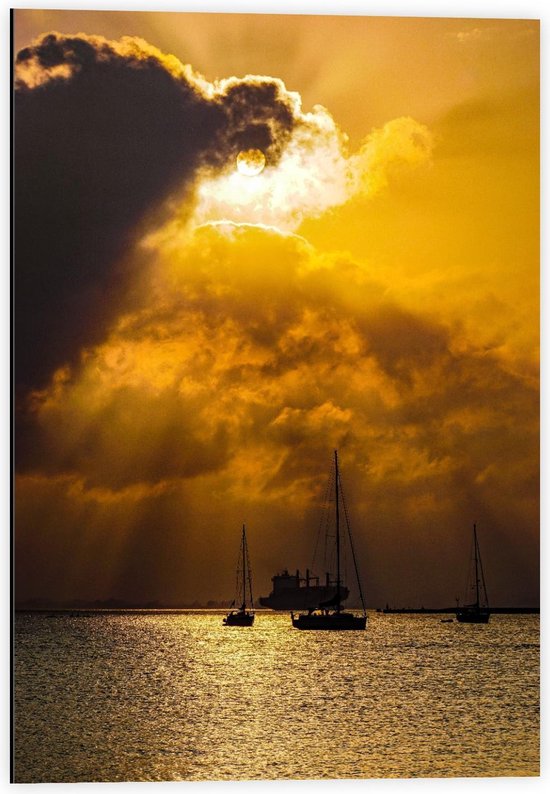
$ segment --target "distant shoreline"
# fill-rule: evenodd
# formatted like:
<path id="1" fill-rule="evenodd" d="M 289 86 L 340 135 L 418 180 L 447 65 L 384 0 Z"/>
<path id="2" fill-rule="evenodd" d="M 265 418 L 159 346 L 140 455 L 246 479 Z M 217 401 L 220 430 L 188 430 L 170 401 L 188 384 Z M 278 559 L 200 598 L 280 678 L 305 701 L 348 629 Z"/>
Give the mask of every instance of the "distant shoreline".
<path id="1" fill-rule="evenodd" d="M 457 612 L 457 607 L 432 608 L 422 608 L 392 608 L 378 609 L 375 611 L 385 614 L 439 614 L 443 613 L 448 614 L 453 614 Z M 493 614 L 540 614 L 540 606 L 538 607 L 489 607 L 489 612 Z"/>
<path id="2" fill-rule="evenodd" d="M 67 613 L 76 615 L 91 613 L 146 613 L 153 614 L 161 612 L 168 613 L 195 612 L 200 611 L 217 612 L 224 611 L 229 607 L 221 605 L 217 606 L 193 605 L 174 606 L 146 605 L 102 605 L 92 604 L 84 606 L 46 605 L 34 606 L 22 604 L 15 607 L 14 612 L 19 613 Z M 368 608 L 369 611 L 381 614 L 418 614 L 422 615 L 435 614 L 455 614 L 457 607 L 429 608 L 420 608 Z M 540 607 L 492 607 L 488 610 L 493 614 L 540 614 Z M 277 614 L 285 614 L 291 610 L 273 610 L 268 608 L 256 607 L 254 611 Z M 355 607 L 349 607 L 352 611 Z"/>

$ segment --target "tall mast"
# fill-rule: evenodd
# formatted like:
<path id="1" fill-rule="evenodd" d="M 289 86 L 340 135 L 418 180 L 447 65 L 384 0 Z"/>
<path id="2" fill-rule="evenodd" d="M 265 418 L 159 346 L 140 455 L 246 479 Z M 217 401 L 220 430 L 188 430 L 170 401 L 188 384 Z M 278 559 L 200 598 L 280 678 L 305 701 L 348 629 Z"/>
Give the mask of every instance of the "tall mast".
<path id="1" fill-rule="evenodd" d="M 476 526 L 475 522 L 473 526 L 474 534 L 474 546 L 475 568 L 475 572 L 476 594 L 476 607 L 479 608 L 479 585 L 478 562 L 478 550 L 477 537 Z"/>
<path id="2" fill-rule="evenodd" d="M 245 609 L 246 603 L 246 576 L 245 553 L 246 538 L 245 535 L 245 526 L 243 523 L 242 538 L 242 573 L 243 595 L 243 609 Z"/>
<path id="3" fill-rule="evenodd" d="M 252 588 L 252 578 L 250 561 L 248 549 L 248 546 L 245 535 L 246 559 L 247 573 L 248 585 L 250 601 L 250 609 L 253 609 L 254 604 Z"/>
<path id="4" fill-rule="evenodd" d="M 336 511 L 336 545 L 337 567 L 337 611 L 340 611 L 340 596 L 341 592 L 340 581 L 340 536 L 339 525 L 340 521 L 339 512 L 339 482 L 338 461 L 337 450 L 334 451 L 335 467 L 335 489 Z"/>

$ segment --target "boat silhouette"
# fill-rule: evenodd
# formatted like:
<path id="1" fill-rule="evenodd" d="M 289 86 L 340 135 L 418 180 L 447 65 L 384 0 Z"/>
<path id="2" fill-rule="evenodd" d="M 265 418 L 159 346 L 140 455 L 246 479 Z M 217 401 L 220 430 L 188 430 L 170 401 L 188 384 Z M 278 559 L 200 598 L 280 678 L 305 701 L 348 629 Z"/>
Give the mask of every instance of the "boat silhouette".
<path id="1" fill-rule="evenodd" d="M 232 604 L 233 607 L 242 597 L 241 606 L 229 612 L 223 620 L 223 624 L 227 626 L 238 626 L 245 627 L 253 625 L 255 614 L 253 610 L 252 579 L 246 536 L 246 529 L 243 523 L 241 541 L 237 566 L 236 597 Z M 247 589 L 248 592 L 250 608 L 247 608 Z"/>
<path id="2" fill-rule="evenodd" d="M 319 603 L 316 607 L 309 608 L 307 612 L 297 615 L 291 612 L 292 625 L 296 628 L 303 630 L 362 630 L 366 628 L 367 617 L 355 555 L 347 513 L 342 493 L 338 462 L 338 454 L 336 449 L 334 453 L 335 528 L 336 572 L 335 586 L 336 590 L 332 597 Z M 340 508 L 341 500 L 344 511 L 347 534 L 352 555 L 359 593 L 362 606 L 362 615 L 357 615 L 343 610 L 342 603 L 347 596 L 348 591 L 343 584 L 341 574 L 341 543 L 340 520 Z"/>
<path id="3" fill-rule="evenodd" d="M 490 611 L 488 605 L 488 600 L 477 534 L 476 524 L 474 522 L 473 529 L 473 541 L 472 564 L 469 576 L 470 580 L 469 585 L 468 592 L 473 590 L 475 594 L 475 601 L 462 607 L 458 607 L 456 611 L 456 618 L 459 623 L 489 623 Z"/>

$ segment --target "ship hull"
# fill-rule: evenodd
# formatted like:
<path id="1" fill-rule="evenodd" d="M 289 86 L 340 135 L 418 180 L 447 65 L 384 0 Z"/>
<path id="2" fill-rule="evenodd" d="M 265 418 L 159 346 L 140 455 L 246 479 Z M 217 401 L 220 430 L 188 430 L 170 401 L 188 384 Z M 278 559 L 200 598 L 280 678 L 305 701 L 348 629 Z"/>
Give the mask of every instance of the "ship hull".
<path id="1" fill-rule="evenodd" d="M 272 593 L 266 597 L 260 597 L 260 605 L 277 611 L 304 610 L 317 608 L 322 602 L 327 601 L 334 597 L 336 593 L 336 587 L 316 586 L 311 587 L 304 587 L 289 589 L 286 591 L 278 593 Z M 341 599 L 345 600 L 349 594 L 348 588 L 342 586 L 341 591 Z"/>

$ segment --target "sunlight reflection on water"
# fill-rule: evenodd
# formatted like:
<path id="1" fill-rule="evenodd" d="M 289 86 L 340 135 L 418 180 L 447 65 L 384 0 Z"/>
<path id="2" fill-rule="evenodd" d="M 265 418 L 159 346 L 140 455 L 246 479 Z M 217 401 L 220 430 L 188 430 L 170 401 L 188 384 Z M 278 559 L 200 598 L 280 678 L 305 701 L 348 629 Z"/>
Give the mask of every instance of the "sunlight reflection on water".
<path id="1" fill-rule="evenodd" d="M 90 614 L 85 616 L 22 614 L 16 616 L 15 719 L 16 782 L 345 778 L 393 777 L 514 776 L 539 775 L 539 616 L 492 616 L 489 626 L 442 623 L 438 615 L 416 616 L 370 614 L 366 632 L 301 632 L 291 627 L 288 614 L 258 613 L 253 629 L 222 627 L 222 612 Z"/>

